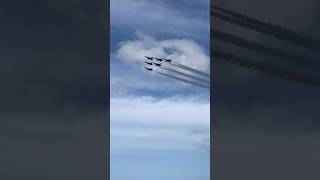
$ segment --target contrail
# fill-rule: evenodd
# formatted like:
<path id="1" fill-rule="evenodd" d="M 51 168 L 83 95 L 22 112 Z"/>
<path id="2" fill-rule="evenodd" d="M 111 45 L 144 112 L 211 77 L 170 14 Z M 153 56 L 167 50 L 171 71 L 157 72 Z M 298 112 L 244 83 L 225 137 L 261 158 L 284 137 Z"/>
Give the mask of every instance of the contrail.
<path id="1" fill-rule="evenodd" d="M 189 81 L 185 79 L 177 77 L 167 74 L 160 72 L 155 70 L 155 72 L 159 73 L 160 74 L 174 79 L 179 80 L 183 82 L 191 84 L 204 88 L 210 89 L 210 88 L 201 84 L 196 83 L 191 81 Z"/>
<path id="2" fill-rule="evenodd" d="M 288 29 L 286 29 L 276 25 L 270 24 L 254 19 L 250 17 L 239 14 L 216 6 L 214 6 L 215 9 L 221 12 L 214 12 L 213 10 L 212 14 L 215 17 L 219 18 L 230 23 L 239 25 L 248 28 L 252 29 L 258 32 L 278 38 L 278 39 L 287 41 L 297 45 L 301 45 L 314 50 L 319 51 L 320 51 L 320 42 L 308 37 L 306 37 L 298 33 Z"/>
<path id="3" fill-rule="evenodd" d="M 318 78 L 305 75 L 294 72 L 289 70 L 274 66 L 265 62 L 257 62 L 246 58 L 231 54 L 232 53 L 226 53 L 221 51 L 215 50 L 213 50 L 213 55 L 218 58 L 221 58 L 231 63 L 239 66 L 257 70 L 257 71 L 269 74 L 292 81 L 299 82 L 307 85 L 311 85 L 316 87 L 320 87 L 320 79 Z"/>
<path id="4" fill-rule="evenodd" d="M 297 57 L 294 55 L 283 51 L 268 47 L 258 43 L 251 41 L 245 40 L 235 36 L 212 29 L 211 32 L 214 38 L 245 48 L 259 53 L 259 52 L 264 54 L 273 56 L 281 58 L 286 61 L 290 63 L 292 63 L 299 66 L 304 66 L 304 67 L 313 69 L 319 72 L 320 72 L 320 64 L 309 60 L 307 60 L 301 57 Z"/>
<path id="5" fill-rule="evenodd" d="M 202 82 L 210 84 L 210 82 L 208 80 L 196 77 L 182 72 L 169 68 L 163 67 L 159 67 L 161 68 L 168 71 L 182 75 L 187 77 L 192 78 L 199 81 L 203 81 Z"/>
<path id="6" fill-rule="evenodd" d="M 190 67 L 177 63 L 173 62 L 169 62 L 169 64 L 173 65 L 180 68 L 187 70 L 191 72 L 196 73 L 198 74 L 206 77 L 210 77 L 210 75 L 204 72 Z"/>

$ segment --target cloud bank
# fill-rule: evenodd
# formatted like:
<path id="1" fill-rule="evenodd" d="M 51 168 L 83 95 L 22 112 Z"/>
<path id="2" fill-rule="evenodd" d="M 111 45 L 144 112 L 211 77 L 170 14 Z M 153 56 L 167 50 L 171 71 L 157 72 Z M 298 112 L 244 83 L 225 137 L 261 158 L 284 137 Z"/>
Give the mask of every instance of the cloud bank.
<path id="1" fill-rule="evenodd" d="M 112 98 L 111 101 L 110 114 L 111 120 L 111 148 L 116 151 L 138 149 L 172 150 L 194 151 L 205 150 L 209 148 L 209 143 L 207 143 L 209 135 L 210 119 L 210 107 L 209 103 L 198 102 L 194 99 L 170 98 L 172 99 L 157 100 L 151 97 L 141 97 L 137 98 Z"/>

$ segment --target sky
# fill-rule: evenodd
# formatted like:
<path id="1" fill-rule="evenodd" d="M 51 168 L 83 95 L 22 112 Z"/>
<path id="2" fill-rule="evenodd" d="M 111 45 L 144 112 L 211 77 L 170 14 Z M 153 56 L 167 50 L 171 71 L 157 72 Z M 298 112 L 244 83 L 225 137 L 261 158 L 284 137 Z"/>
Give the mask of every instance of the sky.
<path id="1" fill-rule="evenodd" d="M 210 21 L 209 0 L 203 0 L 198 1 L 192 0 L 167 1 L 163 0 L 148 1 L 144 0 L 131 1 L 127 0 L 111 0 L 110 25 L 110 84 L 111 162 L 111 180 L 141 179 L 196 180 L 202 180 L 209 179 L 210 147 L 210 136 L 209 132 L 210 124 L 210 98 L 209 90 L 167 78 L 154 73 L 146 72 L 143 63 L 145 55 L 152 56 L 173 58 L 178 62 L 210 73 Z"/>

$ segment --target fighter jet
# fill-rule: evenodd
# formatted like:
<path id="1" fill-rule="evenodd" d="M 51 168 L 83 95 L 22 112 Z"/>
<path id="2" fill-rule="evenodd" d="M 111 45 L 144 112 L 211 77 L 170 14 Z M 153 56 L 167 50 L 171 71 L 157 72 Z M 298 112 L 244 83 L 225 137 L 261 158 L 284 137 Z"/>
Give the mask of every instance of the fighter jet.
<path id="1" fill-rule="evenodd" d="M 152 63 L 156 66 L 159 66 L 160 68 L 161 64 L 159 63 Z"/>
<path id="2" fill-rule="evenodd" d="M 152 63 L 150 62 L 144 62 L 148 65 L 152 65 Z"/>
<path id="3" fill-rule="evenodd" d="M 160 58 L 155 58 L 156 60 L 161 62 L 162 61 L 164 60 Z"/>
<path id="4" fill-rule="evenodd" d="M 153 60 L 153 57 L 144 56 L 149 60 Z"/>
<path id="5" fill-rule="evenodd" d="M 171 59 L 164 59 L 166 63 L 167 62 L 172 62 Z"/>
<path id="6" fill-rule="evenodd" d="M 146 70 L 151 71 L 152 71 L 152 68 L 149 68 L 145 67 Z"/>

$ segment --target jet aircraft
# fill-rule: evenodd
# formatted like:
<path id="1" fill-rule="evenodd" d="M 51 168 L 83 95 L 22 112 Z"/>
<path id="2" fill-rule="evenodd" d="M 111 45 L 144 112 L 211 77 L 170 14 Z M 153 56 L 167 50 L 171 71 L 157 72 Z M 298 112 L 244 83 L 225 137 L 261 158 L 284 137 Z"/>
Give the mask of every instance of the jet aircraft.
<path id="1" fill-rule="evenodd" d="M 160 58 L 155 58 L 156 60 L 161 62 L 162 61 L 164 60 Z"/>
<path id="2" fill-rule="evenodd" d="M 152 63 L 150 62 L 144 62 L 148 65 L 152 65 Z"/>
<path id="3" fill-rule="evenodd" d="M 153 60 L 153 57 L 145 56 L 148 60 Z"/>
<path id="4" fill-rule="evenodd" d="M 160 67 L 162 65 L 159 63 L 152 63 L 155 65 Z"/>
<path id="5" fill-rule="evenodd" d="M 152 71 L 152 68 L 149 68 L 145 67 L 146 70 L 151 71 Z"/>
<path id="6" fill-rule="evenodd" d="M 164 59 L 166 63 L 167 62 L 172 62 L 171 59 Z"/>

